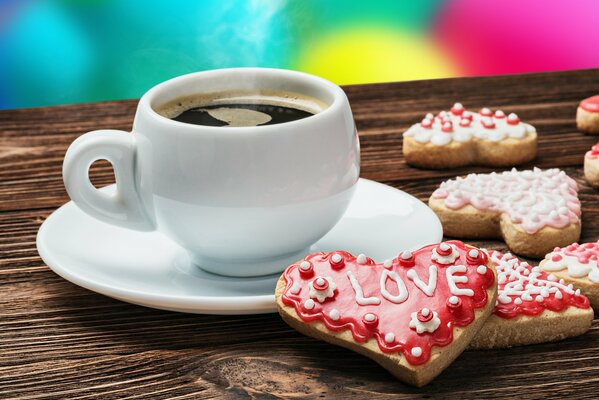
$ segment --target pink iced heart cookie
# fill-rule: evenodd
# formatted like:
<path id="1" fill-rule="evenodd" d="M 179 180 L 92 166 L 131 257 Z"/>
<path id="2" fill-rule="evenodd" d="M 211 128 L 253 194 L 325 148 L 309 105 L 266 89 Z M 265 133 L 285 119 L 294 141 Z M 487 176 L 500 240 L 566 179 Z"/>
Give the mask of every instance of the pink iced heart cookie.
<path id="1" fill-rule="evenodd" d="M 599 240 L 598 242 L 581 244 L 575 243 L 562 248 L 555 248 L 551 253 L 547 254 L 544 260 L 540 262 L 540 267 L 544 270 L 577 287 L 588 297 L 593 307 L 599 308 L 599 267 L 598 263 L 599 253 Z"/>
<path id="2" fill-rule="evenodd" d="M 496 295 L 495 272 L 485 253 L 458 241 L 451 241 L 436 245 L 430 245 L 413 252 L 404 252 L 396 258 L 379 264 L 361 254 L 356 257 L 344 251 L 310 254 L 303 260 L 288 267 L 278 282 L 275 295 L 280 315 L 289 325 L 307 335 L 354 350 L 373 359 L 401 380 L 413 385 L 422 386 L 431 381 L 461 353 L 492 311 Z"/>
<path id="3" fill-rule="evenodd" d="M 442 111 L 436 115 L 429 113 L 420 122 L 413 125 L 403 134 L 403 152 L 407 163 L 418 167 L 431 168 L 452 168 L 469 165 L 508 166 L 518 165 L 532 160 L 536 156 L 537 134 L 534 127 L 521 121 L 515 113 L 507 114 L 500 110 L 493 111 L 485 107 L 476 112 L 467 111 L 460 103 L 456 103 L 449 111 Z"/>
<path id="4" fill-rule="evenodd" d="M 445 235 L 463 238 L 503 238 L 512 252 L 528 257 L 541 258 L 554 247 L 567 245 L 579 240 L 581 227 L 581 206 L 578 196 L 578 187 L 576 182 L 559 169 L 542 170 L 535 167 L 533 170 L 518 171 L 514 169 L 500 173 L 482 174 L 472 174 L 443 182 L 438 189 L 434 191 L 429 200 L 429 205 L 439 217 L 443 225 Z"/>
<path id="5" fill-rule="evenodd" d="M 470 348 L 501 348 L 559 340 L 583 334 L 590 328 L 594 315 L 588 299 L 570 284 L 552 274 L 548 274 L 538 267 L 533 267 L 508 253 L 504 254 L 498 251 L 490 250 L 488 254 L 497 271 L 498 291 L 496 305 L 491 316 L 470 344 Z"/>
<path id="6" fill-rule="evenodd" d="M 594 187 L 599 187 L 599 143 L 597 143 L 585 154 L 584 161 L 584 174 L 587 181 Z"/>

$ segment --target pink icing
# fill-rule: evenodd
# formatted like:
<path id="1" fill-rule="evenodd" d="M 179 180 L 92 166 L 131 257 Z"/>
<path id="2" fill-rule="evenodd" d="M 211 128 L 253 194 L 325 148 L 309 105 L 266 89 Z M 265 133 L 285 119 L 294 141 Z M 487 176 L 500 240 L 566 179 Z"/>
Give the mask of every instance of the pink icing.
<path id="1" fill-rule="evenodd" d="M 542 170 L 535 167 L 533 170 L 518 171 L 514 169 L 502 173 L 480 174 L 472 174 L 443 182 L 437 190 L 432 194 L 432 198 L 443 199 L 445 206 L 451 209 L 457 210 L 469 204 L 478 209 L 506 213 L 511 219 L 513 223 L 519 224 L 524 231 L 531 234 L 547 226 L 558 228 L 563 228 L 570 224 L 579 222 L 581 213 L 581 205 L 577 195 L 578 189 L 576 182 L 559 169 Z"/>

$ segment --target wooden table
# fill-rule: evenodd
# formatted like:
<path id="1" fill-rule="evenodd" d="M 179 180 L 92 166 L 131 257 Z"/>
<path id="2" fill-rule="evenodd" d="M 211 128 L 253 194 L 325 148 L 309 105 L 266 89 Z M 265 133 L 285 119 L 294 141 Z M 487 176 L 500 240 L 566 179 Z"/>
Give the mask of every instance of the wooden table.
<path id="1" fill-rule="evenodd" d="M 62 158 L 69 143 L 86 131 L 102 128 L 130 129 L 137 101 L 109 102 L 0 112 L 0 398 L 101 398 L 274 398 L 295 396 L 313 398 L 397 398 L 420 397 L 483 398 L 519 396 L 529 398 L 597 398 L 599 394 L 599 321 L 586 335 L 557 343 L 494 351 L 467 351 L 434 382 L 421 390 L 400 384 L 375 363 L 352 352 L 304 337 L 286 326 L 277 314 L 249 316 L 211 316 L 184 314 L 154 310 L 117 301 L 73 285 L 54 274 L 41 261 L 34 243 L 39 224 L 53 211 L 68 200 L 61 178 Z M 489 106 L 515 112 L 538 128 L 539 135 L 539 156 L 530 166 L 563 168 L 581 187 L 580 197 L 583 204 L 583 242 L 599 239 L 599 192 L 588 187 L 582 176 L 583 155 L 599 138 L 586 136 L 575 131 L 575 111 L 578 100 L 599 92 L 599 70 L 366 85 L 346 87 L 361 138 L 362 150 L 362 176 L 394 186 L 425 200 L 441 180 L 461 174 L 490 171 L 485 168 L 467 168 L 449 171 L 428 171 L 407 167 L 402 157 L 401 132 L 427 112 L 446 109 L 457 100 L 469 107 Z M 113 182 L 112 171 L 106 163 L 93 166 L 93 179 L 99 186 Z M 501 242 L 477 243 L 491 248 L 506 249 Z"/>

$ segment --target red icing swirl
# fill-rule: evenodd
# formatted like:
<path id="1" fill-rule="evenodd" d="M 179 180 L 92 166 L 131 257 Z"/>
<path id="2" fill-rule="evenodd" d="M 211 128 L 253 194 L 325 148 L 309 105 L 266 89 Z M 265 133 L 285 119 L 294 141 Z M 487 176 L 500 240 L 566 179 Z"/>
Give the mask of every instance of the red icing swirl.
<path id="1" fill-rule="evenodd" d="M 557 313 L 571 306 L 584 309 L 591 307 L 589 301 L 584 295 L 577 294 L 571 287 L 559 282 L 554 276 L 552 280 L 549 275 L 538 267 L 533 267 L 508 253 L 504 254 L 498 251 L 488 250 L 489 256 L 497 271 L 498 277 L 498 289 L 497 304 L 494 309 L 494 314 L 505 319 L 510 319 L 521 315 L 534 316 L 541 314 L 546 309 Z"/>
<path id="2" fill-rule="evenodd" d="M 586 111 L 591 112 L 595 112 L 595 113 L 599 112 L 599 95 L 596 95 L 585 99 L 580 102 L 579 107 Z"/>
<path id="3" fill-rule="evenodd" d="M 321 253 L 310 254 L 304 259 L 311 263 L 315 272 L 313 277 L 306 278 L 299 273 L 299 263 L 289 266 L 283 274 L 287 285 L 281 300 L 286 306 L 293 307 L 301 319 L 306 322 L 321 321 L 331 331 L 335 332 L 349 329 L 356 342 L 363 343 L 372 338 L 376 340 L 381 351 L 387 353 L 402 352 L 411 365 L 420 365 L 429 361 L 432 346 L 448 346 L 453 340 L 453 326 L 466 327 L 474 321 L 475 310 L 485 307 L 488 302 L 487 290 L 495 284 L 495 276 L 490 268 L 476 270 L 478 266 L 487 264 L 488 260 L 485 252 L 480 252 L 474 265 L 472 255 L 468 260 L 468 252 L 473 248 L 458 241 L 448 241 L 455 252 L 455 260 L 448 264 L 442 264 L 431 259 L 433 249 L 439 249 L 438 245 L 429 245 L 407 255 L 400 256 L 383 264 L 376 264 L 373 260 L 362 255 L 356 257 L 347 252 Z M 337 285 L 333 295 L 321 302 L 309 293 L 315 277 L 329 278 Z M 350 280 L 348 272 L 354 276 L 362 292 L 363 298 L 370 299 L 367 305 L 358 305 L 356 292 Z M 335 254 L 343 256 L 344 268 L 332 268 L 331 257 Z M 410 324 L 415 319 L 427 325 L 427 329 L 418 334 Z M 383 287 L 394 301 L 389 300 L 381 291 L 381 277 L 384 273 L 388 276 Z M 448 268 L 458 280 L 451 289 L 447 274 Z M 398 280 L 403 282 L 408 297 L 400 301 L 401 290 Z M 422 285 L 435 286 L 430 297 L 416 282 Z M 436 269 L 436 285 L 431 284 L 430 271 Z M 472 295 L 456 294 L 455 289 L 471 291 Z M 463 266 L 464 272 L 457 271 L 455 266 Z M 459 282 L 465 278 L 468 282 Z"/>
<path id="4" fill-rule="evenodd" d="M 592 146 L 591 150 L 587 152 L 585 156 L 588 158 L 590 158 L 594 159 L 599 158 L 599 143 L 598 143 L 593 146 Z"/>

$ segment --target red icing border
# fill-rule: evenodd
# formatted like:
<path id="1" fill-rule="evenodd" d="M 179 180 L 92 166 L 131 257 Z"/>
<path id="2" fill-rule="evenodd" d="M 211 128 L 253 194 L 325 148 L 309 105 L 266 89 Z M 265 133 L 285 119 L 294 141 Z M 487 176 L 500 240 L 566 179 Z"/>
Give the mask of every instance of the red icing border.
<path id="1" fill-rule="evenodd" d="M 581 101 L 579 105 L 583 110 L 596 113 L 599 112 L 599 95 L 596 95 L 585 99 Z"/>
<path id="2" fill-rule="evenodd" d="M 490 249 L 488 253 L 496 268 L 498 276 L 498 299 L 493 314 L 505 319 L 510 319 L 521 315 L 534 316 L 539 315 L 546 309 L 559 312 L 571 306 L 586 309 L 590 307 L 590 301 L 583 295 L 578 295 L 564 283 L 557 282 L 557 278 L 549 279 L 549 275 L 539 267 L 533 267 L 510 254 L 506 254 Z M 520 274 L 530 279 L 532 277 L 536 281 L 534 290 L 545 287 L 547 296 L 542 296 L 540 293 L 531 293 L 531 300 L 525 300 L 520 294 L 509 294 L 505 292 L 506 284 L 512 288 L 517 285 L 519 267 L 521 270 Z M 508 261 L 516 260 L 512 267 L 507 265 L 503 266 L 499 261 Z M 557 288 L 561 294 L 556 296 L 555 292 L 548 292 L 551 287 Z M 527 291 L 524 283 L 522 289 L 517 292 Z M 509 302 L 502 302 L 506 297 L 510 298 Z M 542 301 L 536 300 L 541 295 Z M 516 305 L 516 301 L 522 302 Z M 529 284 L 529 280 L 524 281 Z"/>
<path id="3" fill-rule="evenodd" d="M 446 266 L 430 259 L 433 249 L 438 249 L 440 245 L 429 245 L 416 251 L 406 260 L 401 255 L 394 259 L 388 271 L 394 271 L 403 281 L 408 292 L 408 298 L 400 304 L 394 303 L 381 294 L 380 277 L 387 268 L 362 255 L 356 257 L 345 251 L 309 254 L 304 260 L 310 263 L 309 273 L 305 272 L 308 265 L 304 264 L 304 273 L 300 272 L 300 263 L 289 266 L 283 274 L 287 285 L 282 297 L 282 303 L 293 308 L 304 322 L 320 321 L 333 332 L 349 329 L 355 341 L 363 343 L 374 337 L 381 351 L 387 353 L 402 352 L 411 365 L 420 365 L 429 361 L 432 346 L 448 346 L 453 340 L 453 326 L 465 327 L 473 322 L 475 309 L 484 308 L 488 301 L 487 290 L 495 283 L 495 275 L 485 266 L 477 272 L 477 267 L 488 262 L 486 254 L 480 250 L 475 260 L 467 253 L 474 248 L 457 241 L 444 242 L 454 246 L 458 253 L 456 261 Z M 334 296 L 326 298 L 322 303 L 309 295 L 309 284 L 319 276 L 329 278 L 335 283 Z M 422 321 L 431 318 L 421 314 L 424 307 L 437 314 L 441 324 L 431 333 L 426 331 L 419 334 L 414 328 L 410 328 L 411 314 L 420 312 L 417 317 Z M 446 270 L 455 265 L 466 265 L 466 273 L 454 272 L 454 276 L 466 276 L 469 282 L 455 284 L 460 289 L 469 288 L 474 292 L 473 296 L 452 294 L 449 287 Z M 408 276 L 408 270 L 413 269 L 424 284 L 429 284 L 429 268 L 432 264 L 437 267 L 437 285 L 432 297 L 427 296 Z M 359 305 L 356 300 L 356 293 L 348 277 L 347 271 L 352 272 L 363 289 L 364 297 L 377 296 L 381 304 Z M 393 279 L 387 278 L 385 287 L 393 296 L 399 293 L 398 287 Z M 336 253 L 343 258 L 343 263 L 333 263 L 332 258 Z M 375 314 L 376 320 L 370 322 L 363 318 L 367 314 Z M 395 336 L 392 343 L 386 342 L 385 337 L 389 332 Z M 458 305 L 450 304 L 449 297 L 458 298 Z M 313 306 L 310 310 L 305 308 L 306 301 Z M 361 265 L 358 260 L 365 261 Z"/>

